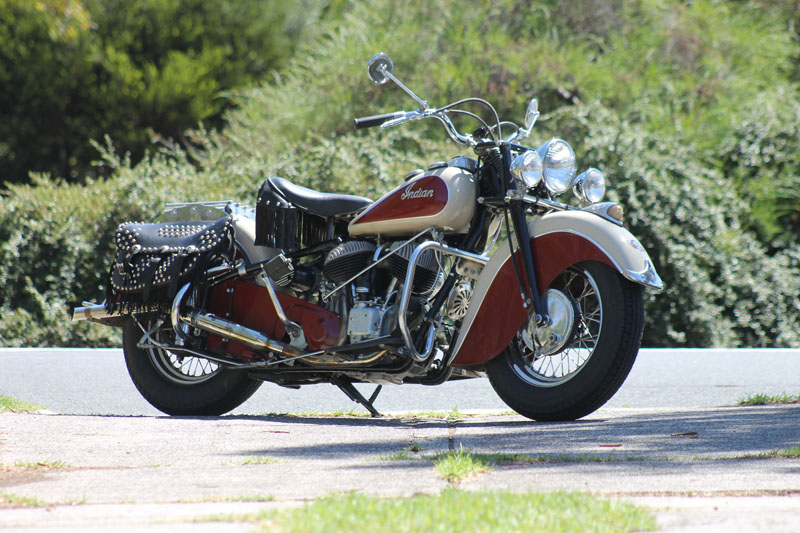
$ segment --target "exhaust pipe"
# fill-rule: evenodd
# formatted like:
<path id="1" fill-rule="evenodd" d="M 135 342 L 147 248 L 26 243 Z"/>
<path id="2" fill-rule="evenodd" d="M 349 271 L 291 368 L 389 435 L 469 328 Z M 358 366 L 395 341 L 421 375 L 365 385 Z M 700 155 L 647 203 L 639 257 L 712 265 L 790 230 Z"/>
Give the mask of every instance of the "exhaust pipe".
<path id="1" fill-rule="evenodd" d="M 305 355 L 306 353 L 291 345 L 271 339 L 263 333 L 220 318 L 212 314 L 194 312 L 188 315 L 178 314 L 178 305 L 173 305 L 172 317 L 174 322 L 176 318 L 179 322 L 244 344 L 252 348 L 280 353 L 289 357 L 296 357 Z M 121 314 L 118 310 L 110 313 L 106 310 L 105 304 L 95 304 L 91 302 L 83 302 L 83 306 L 73 307 L 72 312 L 72 322 L 91 321 L 104 323 L 110 319 L 119 318 Z M 179 304 L 189 285 L 187 284 L 177 295 L 175 302 Z"/>
<path id="2" fill-rule="evenodd" d="M 91 302 L 83 302 L 83 306 L 73 307 L 71 314 L 71 319 L 73 322 L 84 321 L 102 321 L 107 319 L 119 317 L 121 313 L 117 312 L 109 313 L 106 309 L 105 304 L 95 304 Z"/>
<path id="3" fill-rule="evenodd" d="M 233 340 L 257 349 L 272 351 L 291 357 L 301 356 L 305 353 L 290 345 L 272 339 L 260 332 L 217 317 L 211 314 L 196 312 L 187 315 L 180 315 L 178 318 L 181 323 Z"/>

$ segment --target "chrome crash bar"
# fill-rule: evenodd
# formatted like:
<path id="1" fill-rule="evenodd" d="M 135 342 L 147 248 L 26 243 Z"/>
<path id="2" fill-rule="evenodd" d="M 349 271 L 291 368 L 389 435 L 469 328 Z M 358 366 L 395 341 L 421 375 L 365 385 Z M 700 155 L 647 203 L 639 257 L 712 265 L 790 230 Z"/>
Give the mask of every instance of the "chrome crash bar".
<path id="1" fill-rule="evenodd" d="M 417 362 L 425 361 L 432 354 L 436 329 L 435 324 L 430 324 L 426 336 L 425 347 L 422 352 L 417 351 L 406 317 L 411 295 L 417 262 L 424 252 L 431 249 L 444 254 L 473 261 L 485 266 L 490 261 L 488 257 L 452 248 L 434 241 L 428 241 L 416 247 L 410 258 L 408 267 L 398 307 L 398 323 L 409 354 Z"/>

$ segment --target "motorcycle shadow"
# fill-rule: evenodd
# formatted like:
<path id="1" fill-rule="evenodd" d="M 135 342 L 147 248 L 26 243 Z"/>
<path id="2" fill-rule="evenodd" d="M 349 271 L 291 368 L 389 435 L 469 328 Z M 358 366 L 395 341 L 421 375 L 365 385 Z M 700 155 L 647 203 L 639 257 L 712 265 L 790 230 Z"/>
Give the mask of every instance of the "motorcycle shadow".
<path id="1" fill-rule="evenodd" d="M 755 459 L 773 457 L 776 451 L 795 449 L 800 444 L 800 405 L 687 409 L 604 409 L 582 420 L 570 422 L 535 422 L 516 415 L 482 415 L 447 418 L 399 415 L 382 418 L 267 415 L 263 416 L 234 416 L 225 418 L 269 423 L 292 435 L 292 444 L 274 442 L 257 451 L 280 457 L 337 457 L 394 454 L 407 450 L 424 450 L 427 454 L 461 450 L 473 453 L 512 456 L 552 457 L 585 456 L 648 460 L 725 459 Z"/>

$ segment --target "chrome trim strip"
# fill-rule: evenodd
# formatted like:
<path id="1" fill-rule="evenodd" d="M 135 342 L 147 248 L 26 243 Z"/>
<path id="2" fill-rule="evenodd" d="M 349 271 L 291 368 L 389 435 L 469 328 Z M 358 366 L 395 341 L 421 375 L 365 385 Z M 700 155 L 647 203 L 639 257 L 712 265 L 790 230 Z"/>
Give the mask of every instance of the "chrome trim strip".
<path id="1" fill-rule="evenodd" d="M 642 285 L 659 293 L 663 291 L 664 287 L 663 281 L 657 273 L 650 260 L 645 260 L 646 268 L 640 272 L 636 272 L 629 270 L 622 271 L 624 277 L 629 280 Z"/>

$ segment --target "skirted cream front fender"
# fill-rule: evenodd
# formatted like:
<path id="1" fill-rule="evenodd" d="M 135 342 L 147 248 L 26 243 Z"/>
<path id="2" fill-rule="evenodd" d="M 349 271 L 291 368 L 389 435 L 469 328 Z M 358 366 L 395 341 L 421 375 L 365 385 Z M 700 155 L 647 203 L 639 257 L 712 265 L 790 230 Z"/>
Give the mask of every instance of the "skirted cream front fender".
<path id="1" fill-rule="evenodd" d="M 543 294 L 555 278 L 568 267 L 586 261 L 597 261 L 607 264 L 628 280 L 658 291 L 664 286 L 643 246 L 628 230 L 597 215 L 584 211 L 573 210 L 551 213 L 530 221 L 528 227 L 532 245 L 538 289 Z M 527 313 L 523 306 L 523 299 L 512 263 L 509 242 L 505 241 L 501 244 L 482 271 L 475 285 L 468 310 L 463 322 L 455 349 L 454 365 L 471 365 L 484 363 L 498 355 L 512 340 L 527 317 Z M 524 276 L 519 252 L 515 245 L 515 258 L 519 265 L 518 271 Z"/>

